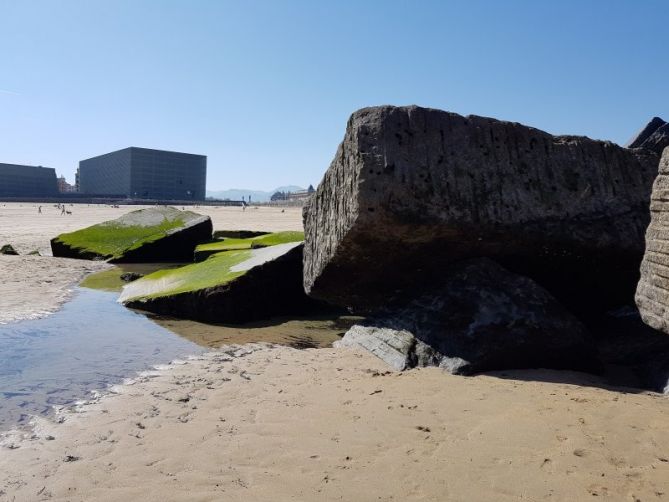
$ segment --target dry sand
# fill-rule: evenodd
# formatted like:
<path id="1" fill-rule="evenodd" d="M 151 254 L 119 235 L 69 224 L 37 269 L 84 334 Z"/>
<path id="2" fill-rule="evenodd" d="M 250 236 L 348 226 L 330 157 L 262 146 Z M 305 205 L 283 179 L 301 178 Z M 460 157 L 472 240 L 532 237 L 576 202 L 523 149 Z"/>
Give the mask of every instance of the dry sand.
<path id="1" fill-rule="evenodd" d="M 36 419 L 34 431 L 6 433 L 0 440 L 0 500 L 139 501 L 297 500 L 304 501 L 335 500 L 358 501 L 399 500 L 478 501 L 591 500 L 639 501 L 669 500 L 669 399 L 659 395 L 604 388 L 595 377 L 570 372 L 530 371 L 457 378 L 434 368 L 393 373 L 371 355 L 347 349 L 298 350 L 254 344 L 205 353 L 202 357 L 150 371 L 73 412 L 61 414 L 62 424 Z M 61 229 L 47 228 L 27 214 L 24 222 L 45 235 L 31 236 L 23 228 L 11 242 L 22 245 L 48 238 Z M 34 263 L 23 261 L 27 279 Z M 252 228 L 250 218 L 235 228 Z M 109 209 L 97 209 L 100 222 Z M 286 213 L 273 214 L 280 225 Z M 12 228 L 2 223 L 0 236 Z M 5 274 L 8 260 L 0 262 Z M 11 293 L 22 298 L 22 289 Z"/>

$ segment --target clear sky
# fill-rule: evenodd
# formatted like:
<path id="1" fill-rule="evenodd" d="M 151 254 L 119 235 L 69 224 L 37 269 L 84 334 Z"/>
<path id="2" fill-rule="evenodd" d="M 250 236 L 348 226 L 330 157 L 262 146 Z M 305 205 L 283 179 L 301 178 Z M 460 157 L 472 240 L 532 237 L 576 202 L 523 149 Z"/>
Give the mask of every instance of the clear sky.
<path id="1" fill-rule="evenodd" d="M 522 122 L 555 133 L 578 134 L 623 143 L 654 114 L 669 120 L 669 67 L 667 63 L 669 0 L 494 0 L 484 1 L 262 0 L 159 0 L 0 0 L 0 162 L 22 163 L 54 167 L 71 181 L 79 160 L 129 146 L 137 146 L 189 152 L 208 155 L 208 190 L 238 187 L 267 190 L 283 184 L 317 185 L 341 141 L 348 116 L 359 107 L 383 104 L 413 104 Z"/>

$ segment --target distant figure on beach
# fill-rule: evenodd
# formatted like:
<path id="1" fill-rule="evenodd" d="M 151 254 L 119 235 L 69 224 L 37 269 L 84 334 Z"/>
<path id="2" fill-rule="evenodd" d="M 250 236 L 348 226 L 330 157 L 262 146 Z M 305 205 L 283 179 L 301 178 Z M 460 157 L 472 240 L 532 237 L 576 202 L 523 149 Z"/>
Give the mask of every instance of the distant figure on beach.
<path id="1" fill-rule="evenodd" d="M 38 214 L 42 214 L 42 207 L 40 206 L 38 206 Z"/>
<path id="2" fill-rule="evenodd" d="M 63 204 L 61 207 L 61 215 L 64 215 L 66 211 L 65 208 L 65 207 Z"/>

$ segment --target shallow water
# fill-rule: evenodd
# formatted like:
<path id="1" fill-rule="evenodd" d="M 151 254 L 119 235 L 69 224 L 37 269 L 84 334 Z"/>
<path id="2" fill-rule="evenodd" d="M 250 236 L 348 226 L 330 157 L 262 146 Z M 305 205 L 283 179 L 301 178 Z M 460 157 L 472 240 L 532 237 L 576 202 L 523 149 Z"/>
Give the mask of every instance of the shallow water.
<path id="1" fill-rule="evenodd" d="M 331 346 L 359 318 L 344 316 L 327 316 L 305 319 L 282 318 L 238 326 L 208 324 L 153 315 L 128 309 L 117 303 L 118 293 L 124 283 L 119 278 L 121 273 L 130 271 L 148 273 L 160 268 L 155 265 L 144 265 L 118 267 L 88 276 L 76 290 L 74 297 L 59 311 L 45 318 L 0 325 L 0 432 L 25 423 L 31 415 L 49 415 L 57 407 L 72 405 L 79 400 L 89 398 L 92 390 L 103 390 L 154 365 L 224 345 L 263 342 L 287 345 L 297 348 L 315 348 Z"/>
<path id="2" fill-rule="evenodd" d="M 213 324 L 167 317 L 145 312 L 147 317 L 159 325 L 201 346 L 215 348 L 225 345 L 262 342 L 285 345 L 300 349 L 328 347 L 342 336 L 360 317 L 331 314 L 306 318 L 277 318 L 240 325 Z M 121 264 L 107 270 L 89 275 L 80 283 L 84 287 L 109 291 L 121 292 L 122 287 L 128 284 L 120 279 L 120 275 L 125 272 L 137 272 L 143 274 L 148 274 L 159 269 L 183 266 L 178 264 Z"/>
<path id="3" fill-rule="evenodd" d="M 168 362 L 175 358 L 202 352 L 202 347 L 154 323 L 143 315 L 125 308 L 116 303 L 117 294 L 78 287 L 73 299 L 59 311 L 43 319 L 24 321 L 0 326 L 0 431 L 25 421 L 32 414 L 48 414 L 54 407 L 71 404 L 77 400 L 87 398 L 91 390 L 101 390 L 155 364 Z"/>

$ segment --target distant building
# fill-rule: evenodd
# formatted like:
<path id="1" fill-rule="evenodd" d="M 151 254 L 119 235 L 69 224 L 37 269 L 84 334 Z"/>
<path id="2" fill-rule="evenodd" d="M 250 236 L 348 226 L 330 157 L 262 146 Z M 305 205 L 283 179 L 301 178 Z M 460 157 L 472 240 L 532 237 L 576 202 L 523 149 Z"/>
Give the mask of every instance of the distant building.
<path id="1" fill-rule="evenodd" d="M 76 191 L 75 186 L 72 185 L 67 182 L 64 176 L 61 175 L 61 176 L 57 178 L 57 185 L 59 193 L 72 193 Z"/>
<path id="2" fill-rule="evenodd" d="M 307 190 L 301 190 L 293 192 L 283 192 L 281 191 L 273 193 L 270 200 L 273 202 L 284 201 L 304 201 L 310 197 L 315 191 L 313 185 L 310 185 Z"/>
<path id="3" fill-rule="evenodd" d="M 313 185 L 310 185 L 307 190 L 304 190 L 292 192 L 288 192 L 286 195 L 286 200 L 305 200 L 309 198 L 315 191 Z"/>
<path id="4" fill-rule="evenodd" d="M 206 156 L 184 153 L 132 147 L 80 161 L 78 181 L 80 193 L 95 195 L 123 194 L 130 198 L 168 200 L 204 200 L 206 183 Z"/>
<path id="5" fill-rule="evenodd" d="M 0 197 L 28 197 L 32 198 L 43 197 L 54 197 L 58 195 L 57 181 L 55 169 L 38 166 L 30 166 L 0 163 Z"/>

